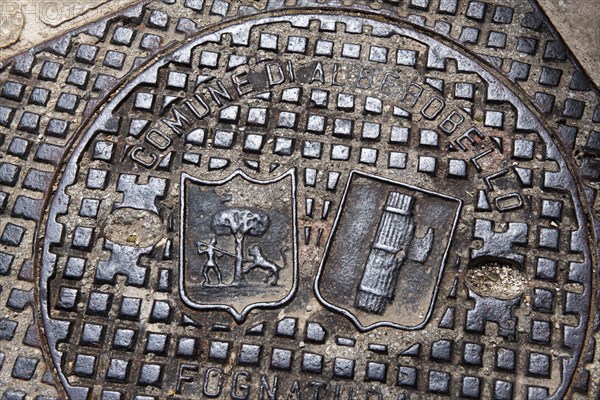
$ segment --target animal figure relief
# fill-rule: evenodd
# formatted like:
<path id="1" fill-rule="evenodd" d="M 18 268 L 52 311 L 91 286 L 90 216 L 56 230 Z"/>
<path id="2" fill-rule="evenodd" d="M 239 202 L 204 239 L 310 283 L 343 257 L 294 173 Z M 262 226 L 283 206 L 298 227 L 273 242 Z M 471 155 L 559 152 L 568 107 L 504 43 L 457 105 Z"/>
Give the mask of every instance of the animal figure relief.
<path id="1" fill-rule="evenodd" d="M 285 253 L 288 250 L 286 246 L 280 250 L 283 264 L 281 267 L 275 263 L 266 259 L 262 253 L 261 247 L 257 245 L 253 245 L 248 248 L 248 254 L 253 258 L 250 260 L 244 260 L 250 264 L 242 271 L 246 274 L 256 269 L 265 270 L 267 274 L 264 279 L 264 283 L 268 283 L 269 279 L 273 278 L 270 285 L 275 286 L 278 282 L 280 270 L 287 267 L 287 259 Z"/>

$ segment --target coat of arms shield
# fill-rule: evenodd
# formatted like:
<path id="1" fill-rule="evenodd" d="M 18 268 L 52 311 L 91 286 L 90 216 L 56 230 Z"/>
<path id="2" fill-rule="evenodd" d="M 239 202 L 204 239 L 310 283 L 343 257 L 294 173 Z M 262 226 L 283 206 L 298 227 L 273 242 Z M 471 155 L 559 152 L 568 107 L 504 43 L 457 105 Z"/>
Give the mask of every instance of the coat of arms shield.
<path id="1" fill-rule="evenodd" d="M 271 180 L 257 180 L 238 170 L 223 180 L 213 181 L 197 179 L 185 173 L 181 174 L 181 202 L 179 291 L 186 305 L 196 309 L 217 309 L 229 311 L 240 322 L 254 308 L 261 307 L 265 308 L 280 306 L 292 298 L 296 290 L 298 277 L 295 190 L 295 170 L 291 170 Z"/>
<path id="2" fill-rule="evenodd" d="M 318 298 L 325 306 L 350 318 L 360 331 L 364 331 L 383 326 L 410 330 L 422 328 L 429 320 L 441 278 L 444 271 L 448 251 L 461 208 L 462 202 L 458 199 L 438 193 L 358 171 L 352 171 L 327 246 L 316 280 L 315 289 Z"/>

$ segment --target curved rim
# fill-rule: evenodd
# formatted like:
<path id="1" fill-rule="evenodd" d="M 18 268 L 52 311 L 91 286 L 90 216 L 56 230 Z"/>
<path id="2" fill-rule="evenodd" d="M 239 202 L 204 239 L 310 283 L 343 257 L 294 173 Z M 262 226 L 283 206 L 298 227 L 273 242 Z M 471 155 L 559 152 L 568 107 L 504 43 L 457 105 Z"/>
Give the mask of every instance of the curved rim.
<path id="1" fill-rule="evenodd" d="M 472 65 L 480 68 L 482 73 L 481 77 L 499 83 L 510 95 L 510 100 L 523 107 L 534 119 L 541 130 L 537 132 L 544 140 L 547 148 L 555 151 L 548 152 L 561 159 L 551 159 L 567 169 L 573 188 L 569 191 L 575 201 L 577 218 L 584 223 L 578 229 L 587 231 L 587 237 L 593 237 L 590 214 L 590 206 L 584 193 L 580 175 L 574 172 L 576 168 L 570 159 L 564 158 L 564 145 L 554 131 L 547 129 L 543 119 L 523 90 L 495 71 L 487 61 L 463 46 L 440 34 L 427 28 L 388 14 L 383 15 L 371 10 L 343 7 L 324 7 L 317 9 L 312 5 L 302 8 L 262 12 L 233 18 L 223 22 L 208 25 L 193 36 L 194 38 L 184 44 L 176 42 L 166 47 L 131 75 L 124 77 L 103 100 L 99 101 L 95 113 L 90 113 L 73 135 L 71 142 L 65 146 L 70 149 L 64 155 L 52 180 L 54 185 L 60 176 L 58 188 L 51 194 L 46 197 L 43 218 L 36 228 L 34 235 L 34 251 L 35 279 L 40 285 L 34 287 L 35 303 L 36 307 L 41 306 L 36 315 L 44 322 L 39 325 L 44 353 L 50 355 L 54 372 L 57 374 L 64 390 L 68 392 L 67 387 L 73 388 L 59 369 L 60 359 L 52 347 L 46 335 L 46 326 L 51 320 L 44 306 L 47 295 L 47 280 L 52 276 L 41 263 L 49 254 L 48 249 L 49 227 L 57 223 L 49 218 L 58 214 L 57 196 L 66 195 L 65 190 L 71 183 L 66 183 L 65 178 L 73 178 L 77 170 L 77 162 L 83 148 L 108 119 L 106 114 L 111 112 L 120 101 L 139 84 L 144 82 L 143 75 L 150 72 L 156 73 L 158 69 L 171 62 L 178 62 L 178 57 L 185 51 L 209 41 L 209 36 L 229 32 L 230 28 L 263 23 L 285 21 L 292 16 L 320 18 L 327 15 L 333 18 L 348 16 L 382 25 L 388 25 L 398 34 L 414 32 L 419 41 L 439 44 L 443 46 Z M 590 273 L 589 286 L 584 292 L 588 306 L 584 323 L 585 331 L 581 347 L 572 360 L 579 364 L 589 333 L 590 304 L 595 294 L 591 289 L 595 282 L 595 276 Z M 552 399 L 559 393 L 564 394 L 571 385 L 575 367 L 572 374 L 564 380 Z M 591 266 L 596 257 L 595 253 L 585 249 L 584 253 L 587 263 Z M 46 233 L 43 242 L 39 240 L 42 232 Z M 153 63 L 157 56 L 163 58 Z"/>

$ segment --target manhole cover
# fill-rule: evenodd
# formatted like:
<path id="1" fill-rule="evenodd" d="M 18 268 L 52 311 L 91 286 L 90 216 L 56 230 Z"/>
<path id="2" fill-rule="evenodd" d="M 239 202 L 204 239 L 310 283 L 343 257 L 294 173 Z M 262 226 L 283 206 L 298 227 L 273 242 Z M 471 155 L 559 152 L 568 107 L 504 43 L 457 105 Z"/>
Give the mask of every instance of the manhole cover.
<path id="1" fill-rule="evenodd" d="M 44 348 L 61 391 L 70 399 L 184 399 L 207 398 L 256 399 L 403 399 L 430 398 L 563 399 L 573 391 L 581 359 L 590 358 L 586 337 L 591 332 L 592 269 L 597 250 L 577 167 L 563 155 L 564 146 L 520 90 L 500 72 L 451 41 L 411 23 L 364 11 L 302 8 L 246 15 L 205 29 L 156 56 L 118 81 L 96 85 L 116 88 L 82 127 L 60 163 L 46 213 L 40 224 L 34 272 L 37 283 L 33 303 L 39 311 Z M 18 244 L 27 230 L 8 222 L 1 237 L 4 245 Z M 75 114 L 79 97 L 63 93 L 52 107 Z M 117 27 L 111 41 L 132 41 L 132 29 Z M 25 178 L 36 191 L 48 172 Z M 123 62 L 122 53 L 107 51 L 103 62 Z M 149 22 L 159 26 L 168 15 L 153 12 Z M 84 79 L 74 66 L 68 74 L 72 80 Z M 36 122 L 24 113 L 19 127 Z M 6 81 L 2 94 L 18 89 Z M 59 129 L 56 118 L 43 129 Z"/>

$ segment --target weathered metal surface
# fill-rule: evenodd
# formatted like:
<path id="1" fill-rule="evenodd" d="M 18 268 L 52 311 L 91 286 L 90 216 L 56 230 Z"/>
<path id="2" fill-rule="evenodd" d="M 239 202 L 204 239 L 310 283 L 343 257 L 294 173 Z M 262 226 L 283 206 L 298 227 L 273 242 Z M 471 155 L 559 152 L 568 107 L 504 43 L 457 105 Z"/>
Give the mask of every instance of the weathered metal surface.
<path id="1" fill-rule="evenodd" d="M 5 156 L 0 168 L 4 197 L 0 255 L 8 314 L 2 321 L 10 343 L 24 343 L 27 355 L 3 348 L 5 396 L 50 396 L 76 399 L 237 398 L 360 398 L 372 399 L 451 398 L 545 399 L 595 394 L 588 369 L 594 357 L 598 249 L 593 216 L 599 170 L 598 96 L 568 61 L 566 52 L 527 5 L 414 1 L 407 4 L 342 4 L 263 2 L 242 3 L 186 1 L 183 5 L 154 3 L 129 10 L 124 20 L 117 16 L 5 64 L 1 110 Z M 27 304 L 36 309 L 39 323 L 35 323 Z M 29 392 L 19 388 L 28 380 L 33 382 Z M 423 27 L 431 14 L 440 20 Z M 29 320 L 27 332 L 16 331 Z"/>

